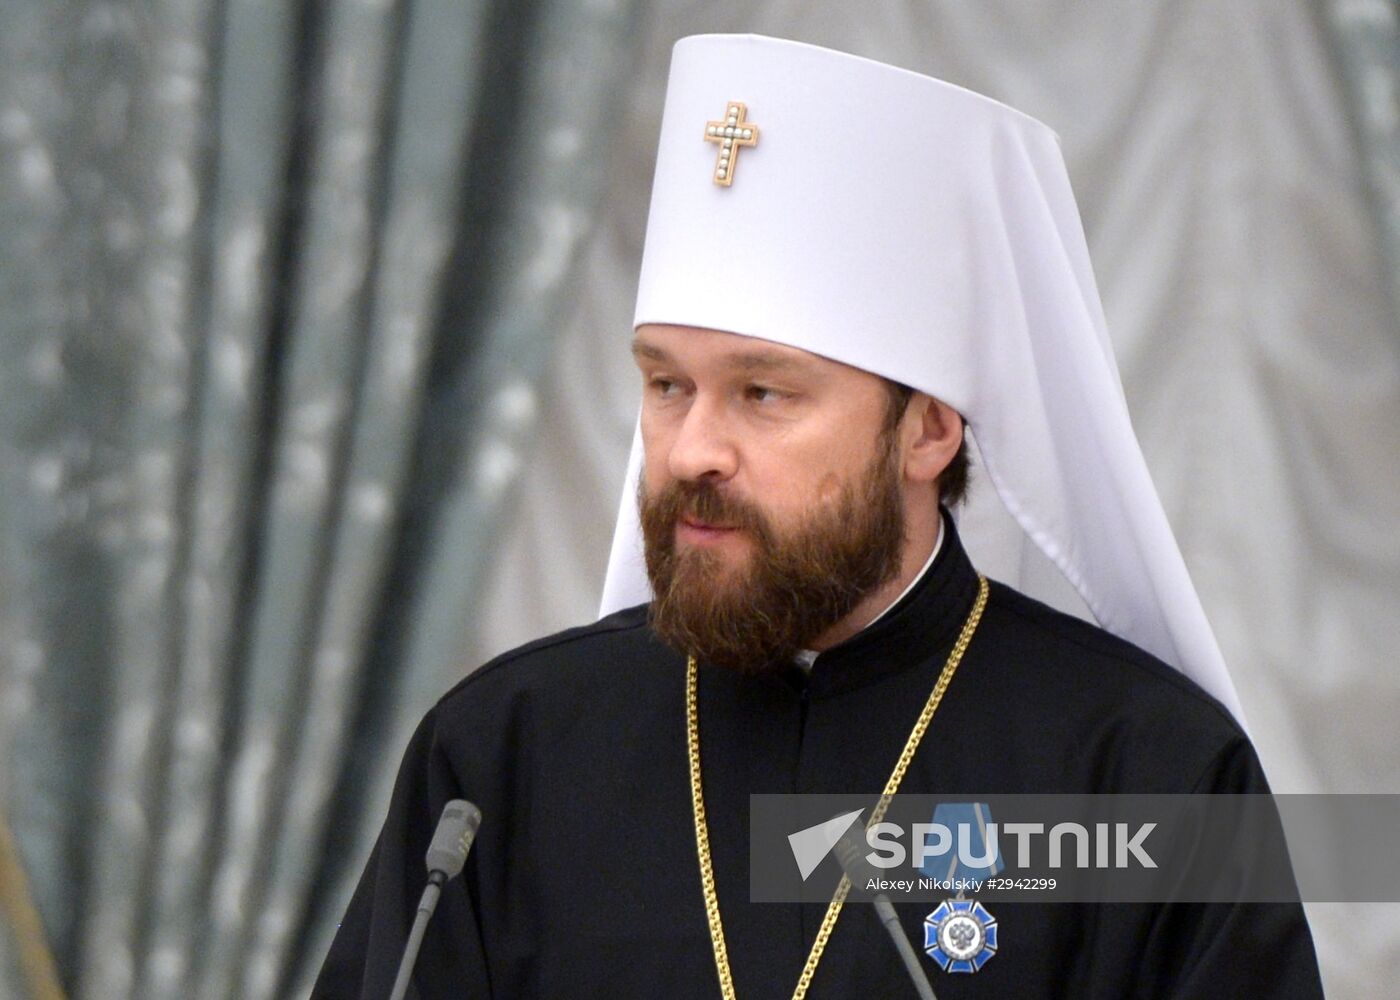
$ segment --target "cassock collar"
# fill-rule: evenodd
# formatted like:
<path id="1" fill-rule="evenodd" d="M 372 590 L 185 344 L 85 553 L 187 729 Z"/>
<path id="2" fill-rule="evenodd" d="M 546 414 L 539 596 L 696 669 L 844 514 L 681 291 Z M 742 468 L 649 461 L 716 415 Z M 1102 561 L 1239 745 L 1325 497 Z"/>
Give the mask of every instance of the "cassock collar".
<path id="1" fill-rule="evenodd" d="M 844 642 L 820 653 L 808 674 L 798 667 L 792 668 L 793 682 L 807 687 L 808 697 L 814 699 L 840 694 L 920 664 L 950 648 L 974 602 L 978 586 L 977 575 L 961 543 L 951 516 L 944 508 L 941 547 L 933 563 L 916 585 L 882 616 Z"/>
<path id="2" fill-rule="evenodd" d="M 883 618 L 904 600 L 919 584 L 932 566 L 937 556 L 941 551 L 945 533 L 940 529 L 937 534 L 933 548 L 918 572 L 901 593 L 867 623 L 866 628 Z M 819 651 L 804 648 L 798 652 L 794 658 L 797 665 L 805 671 L 809 671 L 816 658 L 820 655 Z"/>

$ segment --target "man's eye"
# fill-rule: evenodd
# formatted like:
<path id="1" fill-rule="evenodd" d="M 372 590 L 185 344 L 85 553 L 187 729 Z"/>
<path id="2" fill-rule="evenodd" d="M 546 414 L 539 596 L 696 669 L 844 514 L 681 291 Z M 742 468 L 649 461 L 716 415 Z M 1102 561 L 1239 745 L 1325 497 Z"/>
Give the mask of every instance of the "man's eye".
<path id="1" fill-rule="evenodd" d="M 783 394 L 777 390 L 766 386 L 758 385 L 749 385 L 746 390 L 746 396 L 750 399 L 757 402 L 766 402 L 778 400 L 783 397 Z"/>
<path id="2" fill-rule="evenodd" d="M 674 380 L 661 378 L 653 378 L 650 382 L 652 390 L 662 397 L 669 397 L 675 395 L 677 390 L 677 384 Z"/>

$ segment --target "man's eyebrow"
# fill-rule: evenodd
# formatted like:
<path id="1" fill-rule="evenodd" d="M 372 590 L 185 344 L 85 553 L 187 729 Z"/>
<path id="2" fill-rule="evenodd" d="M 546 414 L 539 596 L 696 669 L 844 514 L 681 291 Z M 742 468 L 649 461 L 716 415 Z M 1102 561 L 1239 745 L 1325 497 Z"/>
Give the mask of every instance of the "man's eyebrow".
<path id="1" fill-rule="evenodd" d="M 762 353 L 749 353 L 739 355 L 733 359 L 734 366 L 747 371 L 771 371 L 800 370 L 805 367 L 800 359 L 784 356 Z"/>
<path id="2" fill-rule="evenodd" d="M 761 352 L 750 352 L 736 355 L 727 361 L 730 366 L 747 371 L 766 371 L 799 370 L 804 367 L 801 359 Z M 661 348 L 638 339 L 631 343 L 631 352 L 636 357 L 666 363 L 673 361 L 671 355 Z"/>
<path id="3" fill-rule="evenodd" d="M 631 346 L 631 351 L 634 357 L 664 362 L 670 360 L 670 356 L 665 351 L 658 347 L 637 339 L 633 339 Z"/>

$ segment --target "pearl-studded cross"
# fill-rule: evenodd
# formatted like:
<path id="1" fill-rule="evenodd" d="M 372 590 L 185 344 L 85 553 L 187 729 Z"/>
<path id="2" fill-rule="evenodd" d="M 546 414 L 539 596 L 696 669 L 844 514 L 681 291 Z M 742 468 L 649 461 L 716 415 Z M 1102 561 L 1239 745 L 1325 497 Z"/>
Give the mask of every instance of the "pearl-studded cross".
<path id="1" fill-rule="evenodd" d="M 759 135 L 758 127 L 745 121 L 746 104 L 732 100 L 727 107 L 726 118 L 722 121 L 706 122 L 705 141 L 716 142 L 720 146 L 713 178 L 715 184 L 727 187 L 732 184 L 740 147 L 757 145 Z"/>

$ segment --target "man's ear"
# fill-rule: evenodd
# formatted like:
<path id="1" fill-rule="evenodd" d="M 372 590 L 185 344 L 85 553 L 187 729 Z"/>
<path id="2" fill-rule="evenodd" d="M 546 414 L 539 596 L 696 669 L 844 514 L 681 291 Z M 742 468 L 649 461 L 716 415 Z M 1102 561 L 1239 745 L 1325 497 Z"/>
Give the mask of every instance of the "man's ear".
<path id="1" fill-rule="evenodd" d="M 962 443 L 964 427 L 961 415 L 951 406 L 922 392 L 916 391 L 911 398 L 899 431 L 903 448 L 903 473 L 906 478 L 915 482 L 934 482 L 956 455 Z"/>

